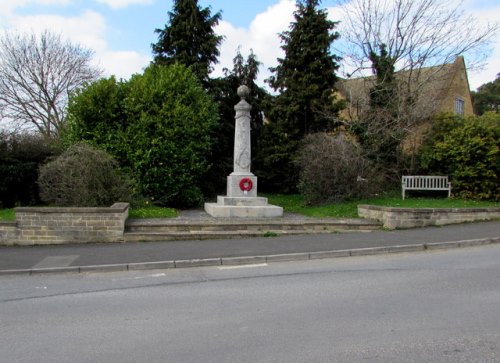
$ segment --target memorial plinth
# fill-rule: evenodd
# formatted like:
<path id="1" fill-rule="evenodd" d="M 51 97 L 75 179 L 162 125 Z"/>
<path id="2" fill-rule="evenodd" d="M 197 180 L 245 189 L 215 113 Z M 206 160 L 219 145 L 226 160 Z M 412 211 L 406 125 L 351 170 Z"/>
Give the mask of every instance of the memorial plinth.
<path id="1" fill-rule="evenodd" d="M 284 208 L 268 204 L 267 198 L 257 196 L 257 177 L 250 171 L 251 163 L 251 151 L 250 114 L 251 106 L 246 100 L 249 94 L 249 89 L 245 86 L 238 87 L 238 94 L 242 100 L 235 106 L 236 115 L 235 118 L 235 131 L 233 172 L 227 178 L 227 196 L 217 196 L 217 203 L 205 203 L 205 211 L 210 215 L 214 217 L 259 218 L 282 217 Z"/>

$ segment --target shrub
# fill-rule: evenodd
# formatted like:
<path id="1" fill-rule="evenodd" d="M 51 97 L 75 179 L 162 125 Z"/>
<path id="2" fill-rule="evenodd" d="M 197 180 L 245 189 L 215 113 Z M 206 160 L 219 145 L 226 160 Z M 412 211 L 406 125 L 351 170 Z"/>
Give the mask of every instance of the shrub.
<path id="1" fill-rule="evenodd" d="M 110 153 L 119 162 L 122 167 L 127 166 L 128 160 L 126 145 L 128 141 L 126 132 L 127 122 L 125 111 L 124 103 L 128 93 L 128 83 L 124 81 L 117 81 L 114 76 L 106 79 L 101 79 L 90 84 L 85 87 L 80 89 L 74 94 L 70 98 L 68 106 L 68 124 L 62 135 L 67 146 L 80 141 L 85 140 Z"/>
<path id="2" fill-rule="evenodd" d="M 46 161 L 47 158 L 53 155 L 54 149 L 48 141 L 40 135 L 28 133 L 23 133 L 0 131 L 0 208 L 11 208 L 17 205 L 35 205 L 41 203 L 37 182 L 39 165 Z"/>
<path id="3" fill-rule="evenodd" d="M 479 117 L 442 116 L 436 120 L 430 135 L 424 144 L 421 154 L 421 165 L 424 172 L 441 174 L 451 176 L 453 194 L 463 198 L 489 200 L 500 200 L 500 148 L 500 114 L 492 113 L 486 113 Z"/>
<path id="4" fill-rule="evenodd" d="M 128 81 L 102 80 L 90 86 L 72 98 L 69 108 L 69 129 L 67 137 L 70 141 L 85 140 L 104 149 L 117 158 L 122 167 L 130 169 L 143 195 L 161 204 L 176 207 L 188 207 L 199 204 L 203 198 L 201 186 L 209 166 L 207 159 L 212 145 L 211 133 L 216 124 L 218 111 L 215 104 L 189 69 L 179 64 L 168 66 L 149 66 L 142 75 L 135 75 Z M 103 103 L 102 99 L 111 100 Z"/>
<path id="5" fill-rule="evenodd" d="M 295 162 L 300 142 L 289 138 L 287 134 L 281 131 L 276 124 L 270 123 L 263 126 L 261 137 L 257 142 L 257 150 L 255 150 L 254 164 L 252 166 L 256 174 L 259 178 L 259 187 L 261 191 L 290 194 L 298 192 L 299 176 L 299 167 Z"/>
<path id="6" fill-rule="evenodd" d="M 364 157 L 360 148 L 351 142 L 342 134 L 335 136 L 320 133 L 307 136 L 299 152 L 298 163 L 300 167 L 300 189 L 305 198 L 306 203 L 317 204 L 368 197 L 381 189 L 383 179 L 381 175 L 366 157 Z"/>
<path id="7" fill-rule="evenodd" d="M 109 206 L 118 201 L 128 201 L 130 197 L 130 184 L 120 170 L 115 160 L 107 153 L 83 143 L 77 143 L 69 148 L 63 153 L 52 161 L 40 167 L 40 175 L 38 181 L 42 200 L 52 205 L 59 206 L 92 207 Z"/>

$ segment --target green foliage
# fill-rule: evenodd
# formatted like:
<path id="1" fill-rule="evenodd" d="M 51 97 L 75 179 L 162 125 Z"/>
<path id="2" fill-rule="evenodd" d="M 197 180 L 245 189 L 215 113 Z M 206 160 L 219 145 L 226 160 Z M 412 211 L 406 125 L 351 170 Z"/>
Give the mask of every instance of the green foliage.
<path id="1" fill-rule="evenodd" d="M 477 115 L 481 115 L 489 111 L 500 113 L 500 72 L 496 77 L 495 81 L 487 83 L 483 85 L 478 88 L 477 92 L 472 92 L 474 110 Z"/>
<path id="2" fill-rule="evenodd" d="M 69 148 L 58 157 L 41 167 L 38 182 L 40 189 L 40 194 L 43 201 L 55 206 L 94 207 L 109 206 L 116 202 L 130 200 L 131 186 L 126 176 L 122 174 L 116 161 L 107 153 L 83 143 L 77 143 Z"/>
<path id="3" fill-rule="evenodd" d="M 490 200 L 500 200 L 500 138 L 500 114 L 492 113 L 487 113 L 479 117 L 473 117 L 463 118 L 455 116 L 443 116 L 437 119 L 430 136 L 424 145 L 421 157 L 423 170 L 429 173 L 437 173 L 451 176 L 453 194 L 465 198 L 470 198 Z"/>
<path id="4" fill-rule="evenodd" d="M 67 137 L 69 141 L 86 140 L 103 148 L 116 157 L 122 168 L 129 169 L 137 182 L 139 193 L 163 205 L 188 207 L 199 204 L 203 197 L 200 186 L 204 183 L 203 178 L 209 168 L 207 158 L 212 144 L 211 135 L 217 119 L 217 107 L 205 92 L 196 78 L 186 67 L 177 64 L 169 66 L 149 66 L 142 75 L 135 75 L 128 81 L 117 82 L 113 79 L 99 81 L 83 90 L 72 99 L 69 110 L 69 131 Z M 109 102 L 101 103 L 109 96 Z"/>
<path id="5" fill-rule="evenodd" d="M 68 108 L 68 124 L 67 131 L 63 135 L 67 146 L 82 140 L 92 141 L 93 144 L 98 145 L 113 155 L 122 167 L 130 167 L 126 148 L 122 145 L 128 143 L 127 131 L 128 121 L 126 111 L 125 103 L 129 90 L 129 83 L 125 81 L 117 81 L 114 76 L 106 79 L 104 78 L 94 82 L 79 90 L 70 98 Z"/>
<path id="6" fill-rule="evenodd" d="M 279 235 L 278 233 L 271 231 L 267 231 L 261 235 L 263 236 L 261 237 L 269 238 L 278 237 Z"/>
<path id="7" fill-rule="evenodd" d="M 15 213 L 14 209 L 0 209 L 0 221 L 14 221 L 15 219 Z"/>
<path id="8" fill-rule="evenodd" d="M 397 88 L 395 74 L 395 58 L 390 56 L 387 51 L 387 46 L 383 43 L 380 47 L 380 54 L 375 53 L 372 49 L 370 53 L 370 60 L 372 63 L 372 69 L 376 77 L 376 85 L 369 91 L 370 101 L 370 106 L 373 108 L 381 108 L 389 111 L 389 113 L 393 114 L 397 105 Z"/>
<path id="9" fill-rule="evenodd" d="M 271 121 L 280 123 L 283 130 L 293 139 L 300 140 L 305 134 L 329 130 L 333 125 L 331 116 L 336 114 L 341 105 L 334 102 L 333 88 L 337 78 L 335 74 L 340 58 L 331 54 L 330 50 L 333 42 L 339 37 L 339 33 L 333 31 L 337 23 L 328 20 L 327 10 L 318 10 L 319 0 L 297 1 L 297 9 L 294 14 L 295 20 L 290 26 L 290 30 L 285 32 L 281 36 L 285 58 L 278 58 L 278 66 L 270 70 L 275 74 L 269 79 L 270 86 L 280 92 L 270 116 Z"/>
<path id="10" fill-rule="evenodd" d="M 38 168 L 46 159 L 54 154 L 55 150 L 55 146 L 40 134 L 18 133 L 10 133 L 2 131 L 0 134 L 0 207 L 9 208 L 19 205 L 25 206 L 38 204 L 41 202 L 38 188 L 36 181 L 38 177 Z"/>
<path id="11" fill-rule="evenodd" d="M 346 200 L 363 198 L 372 195 L 381 190 L 384 179 L 380 172 L 372 166 L 371 162 L 363 156 L 362 151 L 358 146 L 347 140 L 343 134 L 332 136 L 322 133 L 306 136 L 298 156 L 298 162 L 300 166 L 300 189 L 307 203 L 314 204 L 321 204 Z"/>
<path id="12" fill-rule="evenodd" d="M 209 8 L 201 8 L 198 4 L 198 0 L 174 0 L 173 11 L 168 12 L 169 20 L 163 29 L 156 29 L 155 31 L 158 35 L 158 40 L 156 44 L 152 44 L 153 53 L 155 57 L 153 61 L 157 64 L 172 64 L 177 62 L 191 68 L 194 74 L 202 81 L 207 81 L 211 69 L 211 65 L 217 63 L 217 59 L 219 55 L 219 47 L 224 37 L 215 34 L 214 28 L 221 19 L 221 13 L 219 12 L 212 16 Z"/>
<path id="13" fill-rule="evenodd" d="M 272 123 L 264 124 L 259 140 L 257 142 L 257 149 L 255 155 L 255 172 L 259 177 L 259 186 L 260 190 L 269 192 L 296 193 L 298 190 L 299 174 L 299 168 L 295 160 L 300 141 L 291 138 L 287 133 L 283 132 L 279 125 Z"/>
<path id="14" fill-rule="evenodd" d="M 198 204 L 203 198 L 200 187 L 203 177 L 209 168 L 206 157 L 211 147 L 210 135 L 217 119 L 217 108 L 191 73 L 183 66 L 175 65 L 168 68 L 160 67 L 149 67 L 142 76 L 133 77 L 130 82 L 130 91 L 126 101 L 128 116 L 136 122 L 130 122 L 128 129 L 129 142 L 133 147 L 128 154 L 131 159 L 132 168 L 138 174 L 143 194 L 153 197 L 164 204 L 190 206 Z"/>
<path id="15" fill-rule="evenodd" d="M 129 210 L 129 217 L 132 218 L 173 218 L 177 217 L 178 213 L 175 209 L 156 206 L 149 204 L 148 205 L 138 206 L 132 206 Z"/>

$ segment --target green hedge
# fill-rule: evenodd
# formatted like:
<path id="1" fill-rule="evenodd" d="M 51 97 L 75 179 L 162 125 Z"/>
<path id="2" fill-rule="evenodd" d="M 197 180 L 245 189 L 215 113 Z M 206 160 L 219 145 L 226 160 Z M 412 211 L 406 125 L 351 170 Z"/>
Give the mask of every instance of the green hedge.
<path id="1" fill-rule="evenodd" d="M 1 131 L 0 134 L 0 208 L 11 208 L 19 205 L 26 206 L 40 204 L 39 190 L 36 182 L 38 177 L 38 168 L 49 157 L 54 153 L 50 143 L 41 136 L 28 133 L 21 133 Z"/>
<path id="2" fill-rule="evenodd" d="M 442 116 L 435 121 L 431 135 L 425 142 L 421 156 L 421 164 L 425 173 L 437 173 L 451 176 L 453 194 L 463 198 L 500 201 L 500 114 L 492 113 L 487 113 L 479 117 Z"/>

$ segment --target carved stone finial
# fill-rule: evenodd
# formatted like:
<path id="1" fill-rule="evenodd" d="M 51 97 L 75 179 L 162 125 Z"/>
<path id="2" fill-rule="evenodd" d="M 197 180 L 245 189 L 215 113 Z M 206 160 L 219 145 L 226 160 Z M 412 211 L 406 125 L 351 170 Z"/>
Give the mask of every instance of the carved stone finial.
<path id="1" fill-rule="evenodd" d="M 237 93 L 240 98 L 245 99 L 250 95 L 250 90 L 246 85 L 242 85 L 237 89 Z"/>

